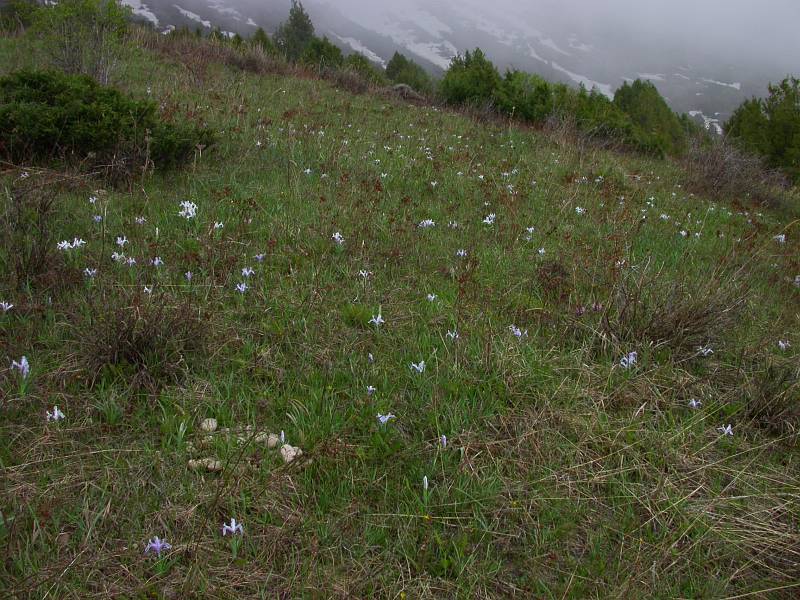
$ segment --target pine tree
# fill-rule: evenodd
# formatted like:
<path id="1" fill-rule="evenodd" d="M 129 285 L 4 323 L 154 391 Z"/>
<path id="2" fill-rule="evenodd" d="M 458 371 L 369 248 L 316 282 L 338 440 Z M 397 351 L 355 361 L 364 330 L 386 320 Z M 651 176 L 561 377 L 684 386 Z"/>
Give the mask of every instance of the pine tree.
<path id="1" fill-rule="evenodd" d="M 685 128 L 680 119 L 669 107 L 652 82 L 638 79 L 631 83 L 626 82 L 616 91 L 613 103 L 627 115 L 644 136 L 648 137 L 653 147 L 663 152 L 675 155 L 683 151 L 687 142 Z"/>
<path id="2" fill-rule="evenodd" d="M 300 59 L 308 46 L 314 39 L 314 27 L 308 14 L 299 0 L 292 0 L 292 6 L 290 10 L 288 20 L 279 27 L 275 35 L 275 43 L 288 60 L 295 62 Z"/>
<path id="3" fill-rule="evenodd" d="M 386 76 L 393 81 L 396 81 L 401 72 L 408 67 L 409 63 L 408 59 L 403 55 L 396 51 L 386 66 Z"/>
<path id="4" fill-rule="evenodd" d="M 396 51 L 392 58 L 387 65 L 386 70 L 386 75 L 393 83 L 402 83 L 408 85 L 419 92 L 426 93 L 431 93 L 433 86 L 430 77 L 421 66 Z"/>
<path id="5" fill-rule="evenodd" d="M 255 46 L 257 46 L 264 50 L 268 54 L 275 54 L 277 50 L 273 42 L 266 33 L 263 28 L 259 27 L 250 39 L 250 43 Z"/>
<path id="6" fill-rule="evenodd" d="M 724 127 L 727 134 L 743 149 L 763 155 L 771 167 L 783 169 L 796 182 L 800 182 L 800 80 L 792 77 L 788 77 L 776 85 L 768 85 L 769 96 L 765 99 L 754 98 L 744 102 L 734 113 Z"/>
<path id="7" fill-rule="evenodd" d="M 501 81 L 500 76 L 496 68 L 485 56 L 479 47 L 472 52 L 467 51 L 463 56 L 459 55 L 453 58 L 449 67 L 440 84 L 440 93 L 446 102 L 452 104 L 459 104 L 463 103 L 479 105 L 491 103 Z"/>
<path id="8" fill-rule="evenodd" d="M 343 63 L 344 59 L 341 50 L 329 41 L 327 37 L 320 38 L 314 37 L 308 45 L 300 58 L 300 62 L 307 65 L 322 68 L 339 68 Z"/>

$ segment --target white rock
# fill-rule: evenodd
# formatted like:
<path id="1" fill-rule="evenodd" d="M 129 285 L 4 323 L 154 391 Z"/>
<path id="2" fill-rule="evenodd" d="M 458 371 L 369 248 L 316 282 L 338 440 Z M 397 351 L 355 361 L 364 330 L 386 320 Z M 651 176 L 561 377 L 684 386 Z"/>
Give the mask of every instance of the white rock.
<path id="1" fill-rule="evenodd" d="M 207 418 L 201 422 L 200 427 L 202 431 L 210 433 L 216 431 L 218 424 L 216 419 L 212 418 Z"/>
<path id="2" fill-rule="evenodd" d="M 284 444 L 280 449 L 281 456 L 286 463 L 290 463 L 298 457 L 302 456 L 303 452 L 300 448 L 294 447 L 288 444 Z"/>
<path id="3" fill-rule="evenodd" d="M 267 444 L 269 448 L 273 448 L 277 447 L 280 442 L 280 438 L 277 434 L 271 433 L 267 436 Z"/>
<path id="4" fill-rule="evenodd" d="M 211 457 L 194 460 L 194 459 L 188 461 L 189 468 L 193 470 L 206 470 L 212 472 L 221 472 L 223 467 L 222 462 Z"/>

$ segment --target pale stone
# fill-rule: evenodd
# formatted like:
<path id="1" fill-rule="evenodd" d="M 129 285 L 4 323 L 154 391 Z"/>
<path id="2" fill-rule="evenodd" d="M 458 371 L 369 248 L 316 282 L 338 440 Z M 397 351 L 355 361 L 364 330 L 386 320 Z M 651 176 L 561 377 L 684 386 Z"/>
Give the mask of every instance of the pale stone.
<path id="1" fill-rule="evenodd" d="M 205 432 L 210 433 L 216 431 L 218 424 L 216 419 L 212 418 L 205 418 L 200 425 L 200 429 Z"/>
<path id="2" fill-rule="evenodd" d="M 212 472 L 220 472 L 223 468 L 222 462 L 211 457 L 196 459 L 192 459 L 188 461 L 189 468 L 193 470 L 206 470 Z"/>
<path id="3" fill-rule="evenodd" d="M 283 459 L 286 463 L 290 463 L 297 458 L 299 458 L 303 453 L 300 448 L 294 447 L 288 444 L 284 444 L 280 450 L 281 455 Z"/>
<path id="4" fill-rule="evenodd" d="M 277 434 L 271 433 L 267 436 L 267 444 L 269 448 L 273 448 L 277 447 L 280 442 L 280 438 Z"/>

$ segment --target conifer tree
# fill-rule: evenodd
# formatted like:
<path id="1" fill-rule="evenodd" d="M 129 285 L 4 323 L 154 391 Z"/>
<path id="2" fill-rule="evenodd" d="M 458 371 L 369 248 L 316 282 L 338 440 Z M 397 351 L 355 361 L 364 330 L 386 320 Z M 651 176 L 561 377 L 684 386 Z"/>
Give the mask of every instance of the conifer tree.
<path id="1" fill-rule="evenodd" d="M 275 42 L 280 51 L 285 55 L 288 60 L 295 62 L 300 59 L 308 46 L 314 40 L 314 26 L 302 3 L 297 0 L 292 0 L 292 6 L 290 10 L 288 20 L 279 27 L 275 35 Z"/>
<path id="2" fill-rule="evenodd" d="M 256 31 L 250 39 L 251 44 L 259 47 L 264 50 L 268 54 L 275 54 L 277 50 L 272 40 L 266 33 L 262 27 L 258 27 Z"/>

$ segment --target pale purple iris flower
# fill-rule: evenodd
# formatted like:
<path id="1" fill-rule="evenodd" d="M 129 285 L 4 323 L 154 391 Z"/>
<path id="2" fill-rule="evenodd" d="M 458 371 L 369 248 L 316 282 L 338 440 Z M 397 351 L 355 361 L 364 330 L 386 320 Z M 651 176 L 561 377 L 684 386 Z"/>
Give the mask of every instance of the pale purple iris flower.
<path id="1" fill-rule="evenodd" d="M 65 414 L 56 406 L 58 405 L 54 406 L 52 411 L 47 411 L 46 415 L 46 419 L 48 422 L 52 420 L 53 421 L 58 421 L 65 418 Z"/>
<path id="2" fill-rule="evenodd" d="M 224 536 L 228 533 L 234 536 L 237 532 L 243 536 L 243 527 L 241 523 L 236 522 L 235 518 L 231 518 L 230 524 L 223 524 L 222 529 L 222 535 Z"/>
<path id="3" fill-rule="evenodd" d="M 638 353 L 635 351 L 629 353 L 621 358 L 619 363 L 622 368 L 627 370 L 634 366 L 637 362 L 638 357 Z"/>
<path id="4" fill-rule="evenodd" d="M 390 413 L 387 414 L 379 414 L 377 415 L 377 419 L 380 424 L 381 425 L 385 425 L 387 424 L 389 420 L 397 418 L 394 414 Z"/>
<path id="5" fill-rule="evenodd" d="M 28 360 L 26 356 L 22 356 L 19 361 L 12 361 L 11 369 L 16 369 L 19 371 L 22 378 L 25 379 L 27 378 L 30 372 L 30 366 Z"/>
<path id="6" fill-rule="evenodd" d="M 145 549 L 145 554 L 151 551 L 155 551 L 159 558 L 163 551 L 171 549 L 172 545 L 156 536 L 149 541 Z"/>

